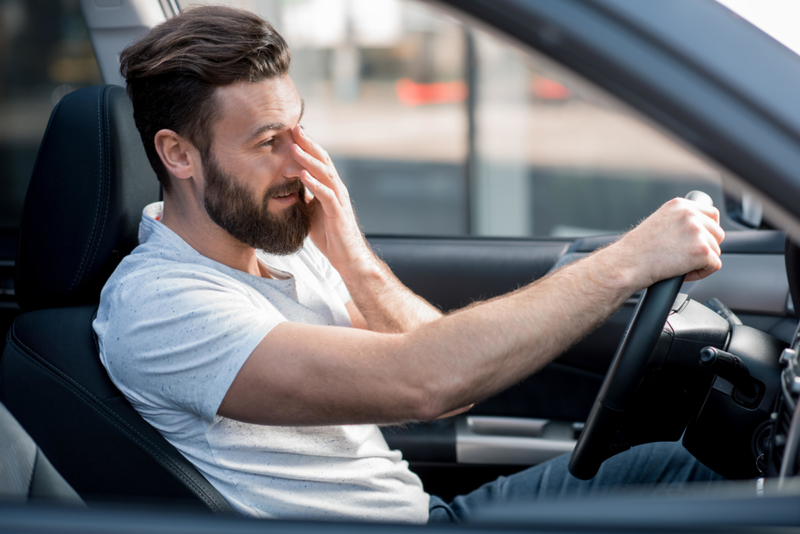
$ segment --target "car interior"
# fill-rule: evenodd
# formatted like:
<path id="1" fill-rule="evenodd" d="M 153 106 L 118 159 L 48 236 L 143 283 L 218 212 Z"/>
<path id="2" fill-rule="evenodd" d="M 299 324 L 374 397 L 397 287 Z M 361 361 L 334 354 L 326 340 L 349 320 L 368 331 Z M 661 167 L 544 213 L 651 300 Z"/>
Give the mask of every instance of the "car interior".
<path id="1" fill-rule="evenodd" d="M 716 503 L 681 501 L 684 519 L 717 526 L 723 517 L 736 522 L 735 508 L 752 519 L 780 525 L 800 523 L 800 517 L 789 512 L 798 497 L 790 478 L 798 473 L 800 372 L 798 323 L 794 303 L 800 300 L 800 251 L 779 224 L 765 219 L 758 230 L 729 232 L 721 247 L 724 269 L 701 282 L 666 281 L 634 295 L 609 320 L 539 372 L 455 418 L 382 428 L 389 447 L 400 449 L 429 492 L 448 499 L 496 478 L 566 453 L 573 454 L 570 469 L 578 478 L 591 478 L 605 459 L 638 444 L 679 440 L 701 462 L 730 479 L 744 481 L 754 497 L 773 479 L 787 501 L 771 516 L 748 498 Z M 0 450 L 0 493 L 13 501 L 56 502 L 76 505 L 147 504 L 193 514 L 232 515 L 232 510 L 219 493 L 179 452 L 141 418 L 111 382 L 99 360 L 92 324 L 103 285 L 121 259 L 136 246 L 142 209 L 162 195 L 144 152 L 125 90 L 117 85 L 95 85 L 65 94 L 54 108 L 41 143 L 25 199 L 15 263 L 14 298 L 21 311 L 9 328 L 0 362 L 0 442 L 17 444 Z M 563 237 L 398 236 L 367 234 L 368 242 L 404 284 L 445 312 L 507 293 L 612 243 L 619 235 Z M 547 513 L 537 510 L 538 525 L 555 525 L 570 514 L 576 525 L 619 525 L 614 504 L 600 501 L 575 513 L 568 504 L 554 504 Z M 668 520 L 676 508 L 636 501 L 625 509 L 631 518 Z M 489 524 L 530 524 L 529 509 L 492 510 L 484 519 Z M 726 210 L 732 216 L 744 209 L 741 195 L 728 195 Z M 492 18 L 479 3 L 467 16 Z"/>

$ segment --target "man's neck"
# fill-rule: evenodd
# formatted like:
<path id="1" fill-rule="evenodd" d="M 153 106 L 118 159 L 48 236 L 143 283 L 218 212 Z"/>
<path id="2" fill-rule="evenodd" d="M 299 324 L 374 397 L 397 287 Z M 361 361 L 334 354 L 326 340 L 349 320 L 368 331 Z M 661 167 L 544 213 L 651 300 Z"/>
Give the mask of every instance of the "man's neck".
<path id="1" fill-rule="evenodd" d="M 198 207 L 196 203 L 190 203 L 183 202 L 171 195 L 165 193 L 163 213 L 160 222 L 174 232 L 199 253 L 204 256 L 232 268 L 260 277 L 269 277 L 269 273 L 259 263 L 255 249 L 237 240 L 211 220 L 206 212 Z"/>

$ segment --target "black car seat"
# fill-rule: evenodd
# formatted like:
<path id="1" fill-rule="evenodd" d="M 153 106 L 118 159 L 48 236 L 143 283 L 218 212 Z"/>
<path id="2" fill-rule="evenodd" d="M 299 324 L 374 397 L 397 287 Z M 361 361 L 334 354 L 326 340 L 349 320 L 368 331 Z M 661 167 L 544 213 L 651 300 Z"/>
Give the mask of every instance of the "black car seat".
<path id="1" fill-rule="evenodd" d="M 0 364 L 0 399 L 46 454 L 54 466 L 87 502 L 98 499 L 171 503 L 229 514 L 231 506 L 181 454 L 139 416 L 109 379 L 100 362 L 91 325 L 102 286 L 122 257 L 136 247 L 140 217 L 144 206 L 159 199 L 159 187 L 134 124 L 131 104 L 121 86 L 103 86 L 81 89 L 64 97 L 53 111 L 39 151 L 24 206 L 17 257 L 16 296 L 22 311 L 10 328 Z"/>
<path id="2" fill-rule="evenodd" d="M 82 506 L 83 502 L 79 496 L 55 469 L 41 450 L 3 405 L 0 402 L 0 477 L 0 502 L 27 503 L 32 502 L 65 504 Z"/>

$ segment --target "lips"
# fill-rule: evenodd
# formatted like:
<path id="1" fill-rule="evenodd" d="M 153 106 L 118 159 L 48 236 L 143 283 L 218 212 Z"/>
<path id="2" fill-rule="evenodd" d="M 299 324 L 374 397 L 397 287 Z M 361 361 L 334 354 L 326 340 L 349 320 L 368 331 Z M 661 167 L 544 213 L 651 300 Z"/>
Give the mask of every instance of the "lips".
<path id="1" fill-rule="evenodd" d="M 297 181 L 282 186 L 271 193 L 270 197 L 277 199 L 284 199 L 290 197 L 295 194 L 299 192 L 302 187 L 301 182 Z"/>

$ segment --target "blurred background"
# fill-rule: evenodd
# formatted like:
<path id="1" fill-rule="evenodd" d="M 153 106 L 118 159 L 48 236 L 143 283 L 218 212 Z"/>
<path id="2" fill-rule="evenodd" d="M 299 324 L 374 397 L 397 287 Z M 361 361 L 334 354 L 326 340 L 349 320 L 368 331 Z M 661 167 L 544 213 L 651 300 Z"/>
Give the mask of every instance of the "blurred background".
<path id="1" fill-rule="evenodd" d="M 360 221 L 368 234 L 459 236 L 572 237 L 626 231 L 669 198 L 703 188 L 722 206 L 720 171 L 571 74 L 551 65 L 547 58 L 520 53 L 512 44 L 417 0 L 244 0 L 224 3 L 256 11 L 273 23 L 293 49 L 292 77 L 306 105 L 305 127 L 331 154 L 352 195 Z M 83 86 L 102 83 L 76 0 L 0 0 L 0 238 L 5 261 L 11 261 L 25 191 L 38 146 L 54 104 L 65 94 Z M 183 0 L 180 7 L 187 8 L 196 2 Z"/>
<path id="2" fill-rule="evenodd" d="M 589 85 L 552 66 L 545 58 L 527 55 L 479 28 L 449 17 L 446 12 L 416 0 L 241 0 L 229 3 L 259 13 L 273 23 L 289 42 L 294 57 L 291 75 L 306 104 L 305 128 L 330 152 L 351 193 L 361 224 L 369 234 L 461 236 L 465 235 L 561 237 L 612 233 L 630 228 L 667 199 L 700 187 L 721 200 L 719 172 L 596 92 Z M 182 9 L 199 2 L 182 0 Z"/>
<path id="3" fill-rule="evenodd" d="M 62 96 L 82 86 L 102 83 L 94 54 L 81 18 L 78 0 L 0 0 L 0 333 L 11 319 L 2 313 L 8 307 L 16 309 L 13 290 L 13 270 L 17 236 L 24 198 L 38 149 L 52 109 Z"/>
<path id="4" fill-rule="evenodd" d="M 702 187 L 720 200 L 719 172 L 596 92 L 587 84 L 552 66 L 545 58 L 527 55 L 479 28 L 457 21 L 435 7 L 412 0 L 241 0 L 231 4 L 254 11 L 271 21 L 289 42 L 293 55 L 292 77 L 306 104 L 305 127 L 330 153 L 349 188 L 364 229 L 370 234 L 530 236 L 545 237 L 581 236 L 617 232 L 631 227 L 669 198 Z M 180 4 L 185 8 L 197 2 L 185 0 Z"/>
<path id="5" fill-rule="evenodd" d="M 581 79 L 553 65 L 543 56 L 519 51 L 514 44 L 419 0 L 222 0 L 256 12 L 272 22 L 288 41 L 294 54 L 291 75 L 307 107 L 303 123 L 309 133 L 328 150 L 349 189 L 362 226 L 368 235 L 442 236 L 449 237 L 485 236 L 548 239 L 616 233 L 629 229 L 669 199 L 695 189 L 706 190 L 724 212 L 720 171 Z M 39 145 L 53 107 L 67 93 L 102 81 L 77 0 L 0 0 L 0 337 L 19 312 L 14 296 L 14 259 L 24 198 Z M 800 51 L 800 36 L 795 23 L 800 17 L 800 0 L 720 0 L 768 31 L 777 27 L 788 46 Z M 169 0 L 147 0 L 158 17 Z M 182 8 L 191 8 L 194 0 L 177 0 Z M 734 230 L 736 225 L 723 217 L 723 228 Z M 115 0 L 90 0 L 98 5 Z"/>

